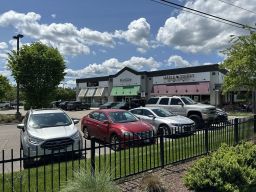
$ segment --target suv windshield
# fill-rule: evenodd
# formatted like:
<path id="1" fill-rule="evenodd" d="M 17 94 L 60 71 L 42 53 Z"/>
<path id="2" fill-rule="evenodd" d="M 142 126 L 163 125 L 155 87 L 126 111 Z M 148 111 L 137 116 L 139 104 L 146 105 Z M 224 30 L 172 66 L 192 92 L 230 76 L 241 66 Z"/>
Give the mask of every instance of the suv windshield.
<path id="1" fill-rule="evenodd" d="M 102 105 L 103 106 L 114 106 L 118 103 L 112 102 L 108 102 Z"/>
<path id="2" fill-rule="evenodd" d="M 110 112 L 110 116 L 111 120 L 115 123 L 120 123 L 131 122 L 138 121 L 136 117 L 131 113 L 127 111 L 118 111 L 116 112 Z"/>
<path id="3" fill-rule="evenodd" d="M 150 98 L 147 102 L 147 104 L 156 104 L 159 98 Z"/>
<path id="4" fill-rule="evenodd" d="M 159 109 L 161 108 L 157 109 L 152 109 L 152 110 L 157 116 L 162 117 L 166 117 L 175 116 L 175 114 L 171 112 L 164 109 Z"/>
<path id="5" fill-rule="evenodd" d="M 187 105 L 192 105 L 197 103 L 190 98 L 188 97 L 181 97 L 182 101 Z"/>
<path id="6" fill-rule="evenodd" d="M 51 127 L 64 126 L 68 126 L 72 124 L 72 122 L 70 118 L 64 113 L 44 113 L 40 114 L 34 114 L 30 115 L 30 116 L 28 124 L 29 127 L 34 128 L 41 129 L 39 128 Z"/>
<path id="7" fill-rule="evenodd" d="M 118 107 L 125 106 L 126 103 L 122 102 L 118 103 L 113 107 Z"/>

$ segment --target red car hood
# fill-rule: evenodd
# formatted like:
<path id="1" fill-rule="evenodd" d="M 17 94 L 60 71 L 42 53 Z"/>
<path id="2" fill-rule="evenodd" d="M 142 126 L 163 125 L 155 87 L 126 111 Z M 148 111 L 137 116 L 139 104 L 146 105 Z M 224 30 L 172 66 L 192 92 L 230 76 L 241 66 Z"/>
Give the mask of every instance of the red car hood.
<path id="1" fill-rule="evenodd" d="M 139 121 L 133 122 L 119 123 L 115 123 L 114 126 L 115 127 L 123 131 L 125 131 L 134 133 L 145 132 L 152 131 L 153 129 L 151 125 L 144 122 L 140 120 Z"/>

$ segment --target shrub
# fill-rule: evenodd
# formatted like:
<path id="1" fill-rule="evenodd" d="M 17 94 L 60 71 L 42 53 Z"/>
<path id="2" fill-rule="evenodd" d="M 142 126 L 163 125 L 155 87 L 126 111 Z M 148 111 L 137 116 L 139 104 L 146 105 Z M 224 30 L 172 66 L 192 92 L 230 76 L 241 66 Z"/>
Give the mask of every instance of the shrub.
<path id="1" fill-rule="evenodd" d="M 243 143 L 234 147 L 229 147 L 225 144 L 221 146 L 218 150 L 211 155 L 203 158 L 196 162 L 188 171 L 184 177 L 184 183 L 188 188 L 199 192 L 200 191 L 233 192 L 244 191 L 242 192 L 256 191 L 256 146 L 249 142 Z"/>
<path id="2" fill-rule="evenodd" d="M 8 123 L 15 122 L 16 118 L 15 119 L 15 115 L 1 114 L 0 115 L 0 123 Z"/>
<path id="3" fill-rule="evenodd" d="M 74 179 L 67 182 L 67 184 L 62 188 L 61 192 L 108 192 L 119 192 L 119 188 L 116 186 L 114 184 L 110 179 L 110 174 L 107 173 L 103 171 L 104 172 L 99 173 L 95 173 L 95 177 L 91 176 L 90 171 L 79 171 L 81 172 L 76 172 L 74 175 Z"/>
<path id="4" fill-rule="evenodd" d="M 160 177 L 158 177 L 154 175 L 149 175 L 145 176 L 142 180 L 142 185 L 143 191 L 148 192 L 164 192 L 166 191 L 162 185 L 163 185 L 159 178 Z"/>

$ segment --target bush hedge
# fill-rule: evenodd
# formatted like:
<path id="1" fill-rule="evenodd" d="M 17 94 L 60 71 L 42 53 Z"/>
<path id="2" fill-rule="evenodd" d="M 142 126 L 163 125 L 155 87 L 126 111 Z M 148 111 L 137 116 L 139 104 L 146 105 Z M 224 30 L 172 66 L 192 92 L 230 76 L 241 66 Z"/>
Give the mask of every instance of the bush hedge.
<path id="1" fill-rule="evenodd" d="M 230 147 L 224 144 L 215 152 L 210 155 L 199 160 L 188 170 L 184 177 L 184 183 L 188 188 L 197 192 L 206 191 L 211 192 L 249 192 L 256 191 L 256 146 L 250 142 L 246 142 L 241 144 L 234 147 Z"/>
<path id="2" fill-rule="evenodd" d="M 16 119 L 15 115 L 1 114 L 0 115 L 0 123 L 7 123 L 18 122 Z"/>

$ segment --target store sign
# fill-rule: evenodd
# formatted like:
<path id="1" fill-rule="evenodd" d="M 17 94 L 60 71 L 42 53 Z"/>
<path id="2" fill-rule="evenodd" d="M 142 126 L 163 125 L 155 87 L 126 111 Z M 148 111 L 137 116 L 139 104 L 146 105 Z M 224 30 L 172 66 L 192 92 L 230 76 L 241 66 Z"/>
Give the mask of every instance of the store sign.
<path id="1" fill-rule="evenodd" d="M 122 83 L 127 82 L 131 82 L 133 80 L 130 78 L 124 78 L 120 79 L 121 84 Z"/>
<path id="2" fill-rule="evenodd" d="M 195 77 L 195 75 L 193 74 L 180 74 L 178 75 L 169 75 L 163 76 L 163 79 L 166 81 L 175 81 L 179 80 L 178 81 L 182 80 L 186 80 L 186 81 L 190 79 Z"/>
<path id="3" fill-rule="evenodd" d="M 195 82 L 203 82 L 210 81 L 210 72 L 201 72 L 199 73 L 191 73 L 183 74 L 169 75 L 159 76 L 153 77 L 153 84 L 161 84 L 178 83 Z"/>
<path id="4" fill-rule="evenodd" d="M 140 85 L 141 83 L 141 76 L 139 75 L 137 75 L 131 72 L 126 70 L 127 71 L 122 72 L 119 76 L 113 78 L 113 86 L 123 86 Z"/>

